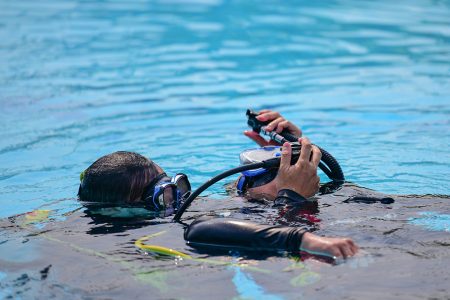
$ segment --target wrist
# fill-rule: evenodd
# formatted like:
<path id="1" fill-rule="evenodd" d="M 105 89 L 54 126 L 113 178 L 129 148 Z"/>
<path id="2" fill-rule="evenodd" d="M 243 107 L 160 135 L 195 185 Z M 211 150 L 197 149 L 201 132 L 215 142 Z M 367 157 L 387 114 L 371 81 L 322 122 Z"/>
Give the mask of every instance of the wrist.
<path id="1" fill-rule="evenodd" d="M 283 205 L 304 205 L 307 201 L 303 196 L 294 191 L 290 189 L 282 189 L 278 191 L 277 196 L 274 202 L 275 207 L 276 206 Z"/>
<path id="2" fill-rule="evenodd" d="M 297 201 L 306 201 L 307 199 L 302 195 L 293 189 L 291 188 L 283 188 L 278 190 L 277 197 L 289 198 L 289 199 Z"/>
<path id="3" fill-rule="evenodd" d="M 309 232 L 305 232 L 302 236 L 300 245 L 300 249 L 298 250 L 304 251 L 309 249 L 309 246 L 311 238 L 315 235 Z"/>
<path id="4" fill-rule="evenodd" d="M 295 185 L 283 184 L 283 181 L 277 176 L 275 179 L 277 194 L 278 192 L 278 196 L 280 196 L 281 191 L 290 191 L 300 196 L 301 197 L 306 199 L 306 198 L 301 191 L 299 191 Z"/>

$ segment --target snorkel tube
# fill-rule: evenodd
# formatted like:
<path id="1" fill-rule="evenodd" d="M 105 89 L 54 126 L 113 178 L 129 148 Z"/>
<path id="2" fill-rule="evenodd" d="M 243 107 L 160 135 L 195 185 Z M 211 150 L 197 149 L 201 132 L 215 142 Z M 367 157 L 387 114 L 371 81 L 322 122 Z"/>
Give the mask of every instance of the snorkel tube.
<path id="1" fill-rule="evenodd" d="M 194 191 L 184 202 L 178 210 L 173 219 L 173 221 L 178 222 L 185 211 L 193 201 L 198 196 L 209 187 L 221 180 L 232 175 L 242 172 L 262 168 L 268 169 L 280 167 L 281 157 L 275 157 L 262 161 L 243 165 L 224 172 L 210 179 Z M 262 122 L 256 119 L 257 114 L 250 110 L 247 110 L 248 124 L 254 131 L 259 133 L 262 132 L 267 135 L 273 140 L 281 144 L 285 142 L 290 142 L 292 147 L 291 164 L 295 164 L 300 156 L 301 146 L 298 142 L 298 138 L 289 133 L 284 131 L 279 134 L 275 132 L 268 132 L 264 130 L 264 126 L 268 124 L 268 122 Z M 319 164 L 320 169 L 334 182 L 339 184 L 343 183 L 345 179 L 341 167 L 335 158 L 326 151 L 319 147 L 318 147 L 322 153 L 322 160 Z"/>

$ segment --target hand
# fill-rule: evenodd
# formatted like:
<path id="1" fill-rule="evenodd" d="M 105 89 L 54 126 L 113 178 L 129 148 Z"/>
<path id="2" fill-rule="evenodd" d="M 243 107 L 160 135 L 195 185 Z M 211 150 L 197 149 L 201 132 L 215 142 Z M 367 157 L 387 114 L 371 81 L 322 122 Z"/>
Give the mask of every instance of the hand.
<path id="1" fill-rule="evenodd" d="M 341 258 L 345 258 L 350 257 L 354 255 L 358 252 L 359 248 L 351 239 L 347 238 L 331 238 L 321 237 L 308 232 L 303 235 L 300 250 L 312 254 L 331 257 Z"/>
<path id="2" fill-rule="evenodd" d="M 268 110 L 262 110 L 256 118 L 260 121 L 271 121 L 266 127 L 266 131 L 270 132 L 274 130 L 279 133 L 286 129 L 288 132 L 297 137 L 301 137 L 302 131 L 295 125 L 280 115 L 280 113 Z M 254 141 L 261 146 L 275 145 L 279 145 L 279 143 L 272 141 L 267 141 L 261 136 L 257 133 L 253 131 L 244 131 L 244 135 L 245 135 Z"/>
<path id="3" fill-rule="evenodd" d="M 282 149 L 280 167 L 277 175 L 275 179 L 277 190 L 278 191 L 285 189 L 293 190 L 302 196 L 306 198 L 313 196 L 318 191 L 319 187 L 320 179 L 317 175 L 317 168 L 321 158 L 321 151 L 315 146 L 313 146 L 307 138 L 302 138 L 298 140 L 302 147 L 300 156 L 297 162 L 293 165 L 291 165 L 291 157 L 292 149 L 290 143 L 285 143 Z"/>

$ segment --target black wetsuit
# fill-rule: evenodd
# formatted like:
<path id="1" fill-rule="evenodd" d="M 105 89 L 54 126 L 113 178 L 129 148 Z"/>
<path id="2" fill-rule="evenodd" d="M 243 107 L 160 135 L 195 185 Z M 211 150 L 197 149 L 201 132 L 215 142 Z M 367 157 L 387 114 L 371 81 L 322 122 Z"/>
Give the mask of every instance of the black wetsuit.
<path id="1" fill-rule="evenodd" d="M 306 230 L 302 228 L 279 225 L 264 225 L 236 219 L 212 217 L 207 218 L 203 217 L 198 219 L 185 229 L 184 237 L 188 244 L 194 247 L 211 247 L 234 248 L 242 248 L 255 250 L 286 251 L 294 252 L 299 251 L 301 243 L 302 237 Z M 276 206 L 285 206 L 298 207 L 309 203 L 304 197 L 291 190 L 284 189 L 279 192 L 274 202 Z"/>

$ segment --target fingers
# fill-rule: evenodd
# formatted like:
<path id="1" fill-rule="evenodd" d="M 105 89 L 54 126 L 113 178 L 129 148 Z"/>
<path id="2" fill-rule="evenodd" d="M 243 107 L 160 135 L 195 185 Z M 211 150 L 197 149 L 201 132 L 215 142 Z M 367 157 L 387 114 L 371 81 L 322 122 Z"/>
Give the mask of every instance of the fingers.
<path id="1" fill-rule="evenodd" d="M 288 121 L 281 116 L 271 121 L 265 128 L 266 130 L 270 132 L 271 131 L 276 130 L 277 133 L 281 133 L 283 130 L 288 129 L 288 131 L 294 134 L 294 135 L 301 136 L 301 130 L 289 121 Z"/>
<path id="2" fill-rule="evenodd" d="M 330 256 L 333 257 L 338 258 L 345 259 L 351 256 L 352 256 L 349 250 L 349 249 L 344 246 L 339 246 L 341 247 L 336 247 L 330 251 Z"/>
<path id="3" fill-rule="evenodd" d="M 316 176 L 315 183 L 316 188 L 315 193 L 317 193 L 319 191 L 320 187 L 320 177 L 318 176 Z"/>
<path id="4" fill-rule="evenodd" d="M 311 161 L 316 168 L 317 168 L 320 162 L 322 155 L 322 154 L 318 147 L 314 146 L 312 146 L 312 157 Z"/>
<path id="5" fill-rule="evenodd" d="M 284 129 L 289 128 L 289 122 L 288 120 L 284 120 L 280 122 L 279 122 L 275 130 L 276 130 L 277 133 L 281 133 Z"/>
<path id="6" fill-rule="evenodd" d="M 281 144 L 273 140 L 270 140 L 268 143 L 268 145 L 277 146 L 281 146 Z"/>
<path id="7" fill-rule="evenodd" d="M 279 117 L 275 119 L 270 123 L 266 126 L 266 130 L 270 132 L 271 131 L 278 127 L 278 125 L 282 122 L 286 120 L 282 117 Z"/>
<path id="8" fill-rule="evenodd" d="M 292 151 L 290 143 L 287 143 L 287 142 L 283 144 L 282 152 L 281 153 L 280 170 L 288 170 L 291 164 L 291 153 Z"/>
<path id="9" fill-rule="evenodd" d="M 268 110 L 261 110 L 256 118 L 260 121 L 265 122 L 269 121 L 270 123 L 266 126 L 266 130 L 270 132 L 274 130 L 279 133 L 286 129 L 292 134 L 296 136 L 301 136 L 303 131 L 295 125 L 287 120 L 279 113 L 274 111 Z"/>
<path id="10" fill-rule="evenodd" d="M 344 258 L 347 258 L 355 255 L 359 249 L 356 245 L 352 240 L 348 238 L 343 238 L 339 246 L 340 250 L 342 253 Z"/>
<path id="11" fill-rule="evenodd" d="M 300 249 L 309 253 L 324 256 L 340 258 L 344 258 L 345 259 L 352 256 L 356 254 L 358 248 L 352 240 L 348 238 L 328 238 L 316 236 L 310 233 L 305 233 L 302 238 L 301 248 Z"/>
<path id="12" fill-rule="evenodd" d="M 260 115 L 264 113 L 270 112 L 272 110 L 266 109 L 262 109 L 264 110 L 260 110 L 258 113 L 258 115 Z"/>
<path id="13" fill-rule="evenodd" d="M 351 246 L 346 243 L 342 244 L 344 245 L 341 245 L 340 249 L 343 255 L 343 258 L 346 259 L 348 257 L 353 256 L 353 252 L 350 247 Z"/>
<path id="14" fill-rule="evenodd" d="M 351 249 L 352 249 L 353 253 L 354 254 L 355 254 L 359 251 L 359 247 L 352 241 L 354 240 L 348 239 L 347 239 Z"/>
<path id="15" fill-rule="evenodd" d="M 263 110 L 261 114 L 261 111 L 260 113 L 256 118 L 260 121 L 269 121 L 274 120 L 282 116 L 277 112 L 271 111 L 270 110 L 268 111 Z"/>
<path id="16" fill-rule="evenodd" d="M 303 139 L 299 139 L 299 143 L 301 143 L 301 150 L 300 157 L 297 163 L 298 164 L 300 164 L 302 161 L 305 162 L 311 161 L 310 160 L 312 150 L 312 146 L 311 143 L 308 138 L 301 138 Z"/>
<path id="17" fill-rule="evenodd" d="M 340 248 L 339 247 L 335 247 L 330 250 L 328 255 L 327 256 L 338 258 L 343 258 L 343 254 Z"/>
<path id="18" fill-rule="evenodd" d="M 337 258 L 341 258 L 346 259 L 355 255 L 359 249 L 351 239 L 347 238 L 335 238 L 330 246 L 327 250 L 328 254 Z"/>
<path id="19" fill-rule="evenodd" d="M 244 131 L 244 135 L 246 136 L 257 143 L 261 147 L 269 145 L 269 142 L 268 142 L 256 132 L 252 131 Z"/>

